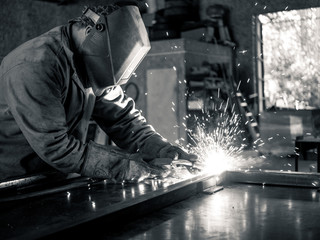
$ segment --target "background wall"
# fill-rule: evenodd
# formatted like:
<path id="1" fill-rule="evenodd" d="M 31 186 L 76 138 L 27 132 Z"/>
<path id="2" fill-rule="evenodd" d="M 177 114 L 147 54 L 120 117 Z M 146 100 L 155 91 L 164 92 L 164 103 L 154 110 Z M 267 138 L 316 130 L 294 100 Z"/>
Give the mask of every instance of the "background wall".
<path id="1" fill-rule="evenodd" d="M 116 2 L 112 0 L 61 0 L 59 5 L 59 0 L 55 1 L 51 0 L 44 1 L 36 0 L 1 0 L 0 17 L 0 60 L 12 50 L 16 47 L 24 42 L 41 34 L 59 25 L 68 24 L 68 20 L 81 15 L 84 6 L 89 5 L 101 5 L 114 2 Z"/>
<path id="2" fill-rule="evenodd" d="M 254 82 L 252 81 L 253 77 L 253 59 L 254 61 L 253 48 L 254 44 L 252 38 L 252 16 L 255 15 L 272 12 L 297 9 L 301 9 L 313 7 L 320 7 L 320 0 L 199 0 L 201 4 L 200 11 L 204 11 L 207 6 L 215 4 L 220 4 L 228 7 L 230 11 L 229 21 L 230 31 L 233 39 L 236 43 L 237 47 L 235 50 L 237 71 L 238 73 L 238 80 L 241 80 L 242 84 L 241 88 L 246 90 L 247 95 L 253 93 L 253 86 Z M 250 77 L 250 80 L 247 84 L 247 81 Z"/>
<path id="3" fill-rule="evenodd" d="M 115 0 L 64 0 L 59 1 L 66 4 L 59 5 L 51 0 L 44 1 L 34 0 L 2 0 L 0 11 L 0 38 L 1 42 L 0 47 L 0 60 L 13 49 L 22 43 L 45 32 L 58 25 L 65 24 L 68 20 L 81 14 L 82 10 L 85 5 L 102 5 L 111 2 L 115 2 Z M 215 4 L 221 4 L 228 7 L 230 11 L 229 18 L 230 31 L 234 41 L 238 44 L 235 50 L 238 78 L 242 83 L 242 89 L 245 89 L 247 95 L 251 94 L 253 90 L 253 70 L 252 65 L 254 58 L 253 54 L 252 27 L 252 16 L 263 13 L 287 10 L 300 9 L 320 6 L 320 0 L 198 0 L 200 15 L 204 15 L 207 6 Z M 165 7 L 165 0 L 145 0 L 150 7 L 147 11 L 151 10 L 155 11 Z M 250 82 L 246 82 L 250 77 Z M 142 2 L 141 6 L 146 5 Z"/>

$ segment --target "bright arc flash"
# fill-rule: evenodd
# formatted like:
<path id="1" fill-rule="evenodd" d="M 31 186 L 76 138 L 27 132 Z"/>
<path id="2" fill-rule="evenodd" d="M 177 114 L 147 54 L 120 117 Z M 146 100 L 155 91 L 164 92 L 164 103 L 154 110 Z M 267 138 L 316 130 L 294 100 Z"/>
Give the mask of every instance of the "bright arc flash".
<path id="1" fill-rule="evenodd" d="M 232 161 L 233 161 L 232 157 L 228 156 L 223 150 L 214 151 L 216 150 L 211 150 L 205 155 L 207 155 L 205 159 L 204 158 L 204 163 L 205 167 L 204 171 L 210 173 L 217 175 L 218 175 L 227 170 L 230 170 L 232 167 Z"/>

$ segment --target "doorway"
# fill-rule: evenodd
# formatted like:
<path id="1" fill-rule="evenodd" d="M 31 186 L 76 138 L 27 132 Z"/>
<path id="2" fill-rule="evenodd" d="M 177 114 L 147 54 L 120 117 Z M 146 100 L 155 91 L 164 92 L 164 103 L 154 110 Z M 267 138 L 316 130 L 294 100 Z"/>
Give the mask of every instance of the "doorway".
<path id="1" fill-rule="evenodd" d="M 264 110 L 273 109 L 281 110 L 282 109 L 292 109 L 296 110 L 309 109 L 320 109 L 320 52 L 320 8 L 309 8 L 307 9 L 277 12 L 258 15 L 258 20 L 261 22 L 262 36 L 263 41 L 257 43 L 262 45 L 263 59 L 263 80 L 260 88 L 263 89 Z"/>

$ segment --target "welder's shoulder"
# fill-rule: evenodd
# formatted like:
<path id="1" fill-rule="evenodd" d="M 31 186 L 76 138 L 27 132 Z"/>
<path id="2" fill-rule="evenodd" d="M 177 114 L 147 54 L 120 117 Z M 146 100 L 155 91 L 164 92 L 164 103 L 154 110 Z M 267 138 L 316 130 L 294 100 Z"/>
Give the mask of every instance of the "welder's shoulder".
<path id="1" fill-rule="evenodd" d="M 63 44 L 61 40 L 61 27 L 57 27 L 45 33 L 24 43 L 9 53 L 3 60 L 1 64 L 1 75 L 10 70 L 26 64 L 30 65 L 34 64 L 41 68 L 41 66 L 45 66 L 47 68 L 53 67 L 57 65 L 62 61 L 66 62 L 63 49 Z"/>

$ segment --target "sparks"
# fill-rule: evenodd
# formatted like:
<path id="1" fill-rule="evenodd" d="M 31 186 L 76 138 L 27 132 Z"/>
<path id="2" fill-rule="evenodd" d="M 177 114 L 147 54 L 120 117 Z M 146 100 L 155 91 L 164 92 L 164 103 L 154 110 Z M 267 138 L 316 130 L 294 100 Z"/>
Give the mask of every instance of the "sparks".
<path id="1" fill-rule="evenodd" d="M 199 163 L 202 167 L 204 172 L 209 172 L 213 174 L 219 174 L 224 171 L 234 169 L 240 166 L 238 163 L 243 162 L 238 158 L 240 158 L 240 154 L 243 150 L 245 144 L 239 144 L 240 136 L 242 132 L 238 129 L 240 119 L 238 115 L 234 114 L 230 117 L 227 113 L 223 113 L 219 115 L 218 122 L 215 127 L 208 132 L 204 124 L 198 121 L 197 124 L 196 133 L 189 137 L 196 143 L 194 147 L 191 147 L 191 151 L 198 155 L 199 159 Z M 208 118 L 206 122 L 210 122 Z"/>
<path id="2" fill-rule="evenodd" d="M 248 50 L 243 50 L 239 51 L 240 54 L 244 54 L 248 52 Z"/>

